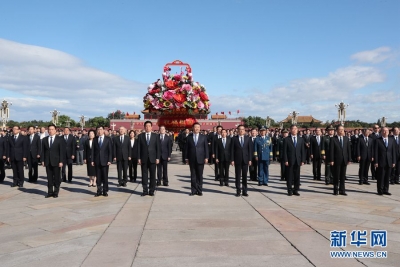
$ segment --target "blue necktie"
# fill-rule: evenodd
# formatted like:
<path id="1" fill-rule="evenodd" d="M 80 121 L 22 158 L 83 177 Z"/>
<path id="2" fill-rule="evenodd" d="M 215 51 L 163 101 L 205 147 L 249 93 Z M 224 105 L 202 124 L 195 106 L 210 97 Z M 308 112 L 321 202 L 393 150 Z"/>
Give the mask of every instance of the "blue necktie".
<path id="1" fill-rule="evenodd" d="M 297 147 L 297 144 L 296 137 L 294 137 L 294 147 Z"/>
<path id="2" fill-rule="evenodd" d="M 242 148 L 244 145 L 243 137 L 240 137 L 241 141 L 240 140 L 241 146 Z"/>
<path id="3" fill-rule="evenodd" d="M 147 145 L 149 145 L 150 139 L 149 134 L 145 135 L 147 136 L 146 141 L 147 141 Z"/>
<path id="4" fill-rule="evenodd" d="M 223 140 L 223 146 L 225 149 L 226 144 L 225 137 Z"/>
<path id="5" fill-rule="evenodd" d="M 100 137 L 99 144 L 100 149 L 102 146 L 102 137 Z"/>
<path id="6" fill-rule="evenodd" d="M 195 135 L 194 142 L 195 142 L 195 146 L 197 146 L 197 135 Z"/>
<path id="7" fill-rule="evenodd" d="M 388 143 L 386 138 L 384 139 L 385 147 L 387 148 L 388 147 Z"/>

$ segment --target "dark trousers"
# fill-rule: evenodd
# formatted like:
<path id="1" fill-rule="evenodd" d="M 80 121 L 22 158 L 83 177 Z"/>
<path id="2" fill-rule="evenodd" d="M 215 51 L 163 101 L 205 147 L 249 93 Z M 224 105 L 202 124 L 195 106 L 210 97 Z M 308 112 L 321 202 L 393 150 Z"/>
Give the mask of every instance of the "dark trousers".
<path id="1" fill-rule="evenodd" d="M 325 160 L 325 180 L 326 184 L 333 183 L 333 179 L 332 168 L 333 168 L 330 164 L 330 163 Z"/>
<path id="2" fill-rule="evenodd" d="M 119 160 L 117 161 L 117 165 L 118 183 L 120 184 L 127 183 L 127 177 L 128 161 L 124 160 Z"/>
<path id="3" fill-rule="evenodd" d="M 376 169 L 377 188 L 377 192 L 380 193 L 384 193 L 389 192 L 389 181 L 392 169 L 388 166 L 380 167 L 379 165 Z"/>
<path id="4" fill-rule="evenodd" d="M 370 166 L 371 162 L 369 160 L 365 159 L 361 159 L 359 163 L 359 182 L 364 183 L 368 182 L 368 173 Z"/>
<path id="5" fill-rule="evenodd" d="M 3 182 L 5 178 L 5 162 L 1 157 L 0 159 L 0 182 Z"/>
<path id="6" fill-rule="evenodd" d="M 241 191 L 245 194 L 247 193 L 247 176 L 248 168 L 249 168 L 248 164 L 243 164 L 242 162 L 240 163 L 235 163 L 235 184 L 238 195 L 239 193 L 240 195 Z M 241 185 L 241 181 L 239 180 L 242 180 L 242 188 Z"/>
<path id="7" fill-rule="evenodd" d="M 347 166 L 344 162 L 340 163 L 335 162 L 334 165 L 333 167 L 332 165 L 333 179 L 334 193 L 337 193 L 338 191 L 338 185 L 339 187 L 339 192 L 341 193 L 345 193 L 345 182 Z"/>
<path id="8" fill-rule="evenodd" d="M 31 182 L 36 182 L 38 178 L 38 159 L 33 157 L 30 154 L 28 157 L 28 169 L 29 167 L 28 174 L 28 181 Z"/>
<path id="9" fill-rule="evenodd" d="M 397 161 L 394 169 L 392 169 L 391 174 L 391 183 L 399 183 L 400 169 L 399 170 L 400 166 L 400 157 Z"/>
<path id="10" fill-rule="evenodd" d="M 376 172 L 375 161 L 371 161 L 371 168 L 370 166 L 371 170 L 372 179 L 373 181 L 376 177 Z"/>
<path id="11" fill-rule="evenodd" d="M 252 164 L 249 168 L 250 178 L 251 181 L 257 181 L 258 179 L 258 161 L 255 160 L 255 158 L 252 158 Z"/>
<path id="12" fill-rule="evenodd" d="M 129 174 L 129 176 L 131 181 L 136 181 L 137 177 L 137 167 L 138 161 L 137 159 L 133 159 L 128 162 Z"/>
<path id="13" fill-rule="evenodd" d="M 220 178 L 220 174 L 219 170 L 220 168 L 220 164 L 216 162 L 215 158 L 214 161 L 214 166 L 215 180 L 218 180 Z"/>
<path id="14" fill-rule="evenodd" d="M 96 169 L 96 173 L 97 181 L 96 180 L 97 186 L 97 193 L 99 194 L 108 192 L 109 188 L 108 187 L 108 177 L 109 167 L 108 165 L 104 166 L 99 165 L 95 165 Z"/>
<path id="15" fill-rule="evenodd" d="M 13 160 L 11 163 L 13 171 L 13 184 L 16 185 L 23 186 L 24 180 L 24 161 L 20 160 L 22 161 Z"/>
<path id="16" fill-rule="evenodd" d="M 202 193 L 203 179 L 204 164 L 198 164 L 196 159 L 196 161 L 192 162 L 193 161 L 189 161 L 190 170 L 191 180 L 191 193 L 194 194 L 198 193 Z"/>
<path id="17" fill-rule="evenodd" d="M 146 193 L 154 193 L 156 185 L 156 179 L 155 175 L 156 171 L 156 164 L 150 162 L 150 159 L 146 159 L 148 160 L 141 163 L 142 175 L 142 182 L 143 192 Z M 149 179 L 150 178 L 150 185 L 149 183 Z M 150 173 L 150 177 L 149 177 L 149 173 Z"/>
<path id="18" fill-rule="evenodd" d="M 305 149 L 306 155 L 306 161 L 308 165 L 310 163 L 310 159 L 311 153 L 310 147 L 306 147 Z"/>
<path id="19" fill-rule="evenodd" d="M 73 176 L 72 169 L 72 162 L 70 163 L 64 163 L 62 169 L 62 173 L 63 181 L 66 181 L 66 166 L 68 166 L 68 181 L 72 181 L 72 174 Z"/>
<path id="20" fill-rule="evenodd" d="M 281 159 L 280 163 L 281 169 L 281 180 L 287 180 L 286 171 L 285 161 L 284 163 Z"/>
<path id="21" fill-rule="evenodd" d="M 313 158 L 312 161 L 313 174 L 314 180 L 320 180 L 321 178 L 321 168 L 322 160 L 320 157 L 319 159 Z"/>
<path id="22" fill-rule="evenodd" d="M 300 185 L 300 172 L 301 166 L 296 163 L 294 164 L 289 164 L 289 166 L 286 166 L 286 174 L 287 188 L 288 192 L 298 192 Z"/>
<path id="23" fill-rule="evenodd" d="M 58 166 L 53 166 L 49 165 L 51 166 L 46 166 L 46 170 L 48 185 L 48 194 L 52 195 L 53 194 L 58 194 L 61 182 L 61 168 Z"/>
<path id="24" fill-rule="evenodd" d="M 230 162 L 228 161 L 221 161 L 223 162 L 219 162 L 219 166 L 220 180 L 220 185 L 224 185 L 222 184 L 228 185 L 229 183 L 229 170 Z"/>
<path id="25" fill-rule="evenodd" d="M 158 165 L 157 166 L 157 179 L 158 179 L 157 183 L 160 184 L 161 184 L 162 181 L 164 185 L 167 184 L 168 184 L 168 160 L 163 160 L 165 159 L 160 158 L 160 161 Z"/>

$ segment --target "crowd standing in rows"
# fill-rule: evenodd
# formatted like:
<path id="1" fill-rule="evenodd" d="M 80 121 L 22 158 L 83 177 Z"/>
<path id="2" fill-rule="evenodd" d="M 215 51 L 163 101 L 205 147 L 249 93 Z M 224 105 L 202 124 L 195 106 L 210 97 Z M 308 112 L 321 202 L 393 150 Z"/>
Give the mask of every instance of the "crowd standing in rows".
<path id="1" fill-rule="evenodd" d="M 190 167 L 191 189 L 190 196 L 203 196 L 203 172 L 205 163 L 214 167 L 215 179 L 222 186 L 229 186 L 229 167 L 234 167 L 236 196 L 248 196 L 247 183 L 247 174 L 252 181 L 258 181 L 258 186 L 268 186 L 269 178 L 269 165 L 274 161 L 280 162 L 280 179 L 286 182 L 288 196 L 299 195 L 300 188 L 301 166 L 312 163 L 313 179 L 318 181 L 322 180 L 321 165 L 325 166 L 324 180 L 326 185 L 333 184 L 333 195 L 347 195 L 345 185 L 347 164 L 359 162 L 359 185 L 370 185 L 368 175 L 370 170 L 372 180 L 377 180 L 377 193 L 390 195 L 389 184 L 399 184 L 400 154 L 399 131 L 397 127 L 390 130 L 386 127 L 374 126 L 372 131 L 365 129 L 346 132 L 342 125 L 335 128 L 331 125 L 324 129 L 318 128 L 301 131 L 293 124 L 289 130 L 260 128 L 246 129 L 242 124 L 235 129 L 225 129 L 221 126 L 214 127 L 213 131 L 201 130 L 200 124 L 195 123 L 192 129 L 184 129 L 175 137 L 173 132 L 168 132 L 163 125 L 155 132 L 150 121 L 146 121 L 143 130 L 127 130 L 121 126 L 117 132 L 100 127 L 95 130 L 71 132 L 70 128 L 57 129 L 54 125 L 38 128 L 31 126 L 22 132 L 19 126 L 14 126 L 10 132 L 0 130 L 0 183 L 5 180 L 5 165 L 12 167 L 13 177 L 12 187 L 24 187 L 24 168 L 28 168 L 28 182 L 36 183 L 38 179 L 38 165 L 42 165 L 46 170 L 48 185 L 47 197 L 58 198 L 61 182 L 73 183 L 73 163 L 80 165 L 86 164 L 90 187 L 97 187 L 95 197 L 108 196 L 108 180 L 109 166 L 114 162 L 117 166 L 118 186 L 126 187 L 128 182 L 136 182 L 138 165 L 141 166 L 143 196 L 153 196 L 157 186 L 169 186 L 168 165 L 171 157 L 174 140 L 178 145 L 176 149 L 182 151 L 182 162 Z"/>

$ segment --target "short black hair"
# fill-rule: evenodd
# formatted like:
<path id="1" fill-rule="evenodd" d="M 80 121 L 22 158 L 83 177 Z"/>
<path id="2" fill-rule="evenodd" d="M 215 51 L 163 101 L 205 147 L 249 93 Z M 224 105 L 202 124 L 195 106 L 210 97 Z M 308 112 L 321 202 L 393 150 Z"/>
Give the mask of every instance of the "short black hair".
<path id="1" fill-rule="evenodd" d="M 196 121 L 193 125 L 193 129 L 195 125 L 199 125 L 199 126 L 201 125 L 197 122 Z"/>
<path id="2" fill-rule="evenodd" d="M 104 130 L 104 127 L 102 126 L 97 126 L 96 129 L 97 131 L 99 128 L 103 128 Z"/>
<path id="3" fill-rule="evenodd" d="M 13 128 L 16 127 L 19 129 L 20 129 L 20 126 L 18 125 L 14 125 Z"/>
<path id="4" fill-rule="evenodd" d="M 218 124 L 217 129 L 220 128 L 222 129 L 223 128 L 220 124 L 219 126 Z"/>
<path id="5" fill-rule="evenodd" d="M 50 127 L 54 127 L 56 130 L 56 126 L 53 124 L 49 124 L 48 126 L 48 130 Z"/>
<path id="6" fill-rule="evenodd" d="M 152 127 L 152 122 L 148 120 L 149 121 L 145 121 L 144 126 L 146 126 L 146 124 L 150 124 Z"/>
<path id="7" fill-rule="evenodd" d="M 31 125 L 27 127 L 27 130 L 31 129 L 29 128 L 34 128 L 35 130 L 35 127 Z"/>
<path id="8" fill-rule="evenodd" d="M 238 129 L 241 127 L 246 127 L 242 124 L 241 124 L 237 126 L 237 130 Z"/>
<path id="9" fill-rule="evenodd" d="M 294 129 L 292 128 L 297 127 L 297 125 L 293 124 L 290 126 L 290 129 Z"/>

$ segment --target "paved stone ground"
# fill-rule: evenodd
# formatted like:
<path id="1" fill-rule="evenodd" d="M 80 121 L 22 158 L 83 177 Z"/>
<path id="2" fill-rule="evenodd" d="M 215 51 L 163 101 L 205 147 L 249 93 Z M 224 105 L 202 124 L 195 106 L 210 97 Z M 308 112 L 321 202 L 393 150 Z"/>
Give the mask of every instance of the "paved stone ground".
<path id="1" fill-rule="evenodd" d="M 342 266 L 400 266 L 400 185 L 390 186 L 391 196 L 377 196 L 375 180 L 370 186 L 358 184 L 356 176 L 358 165 L 353 163 L 348 169 L 347 196 L 333 196 L 331 187 L 320 181 L 312 181 L 310 164 L 302 168 L 301 197 L 287 197 L 284 182 L 278 181 L 279 164 L 270 165 L 270 182 L 268 187 L 259 187 L 254 183 L 250 182 L 249 197 L 235 197 L 234 181 L 231 177 L 231 187 L 221 187 L 214 180 L 212 166 L 205 166 L 204 193 L 202 197 L 189 197 L 190 183 L 188 167 L 175 161 L 169 165 L 170 187 L 158 187 L 155 197 L 140 197 L 142 186 L 137 183 L 131 183 L 125 188 L 117 188 L 115 164 L 110 168 L 110 188 L 109 197 L 94 198 L 95 188 L 87 187 L 86 166 L 74 166 L 74 178 L 72 184 L 63 183 L 58 199 L 44 199 L 47 190 L 44 169 L 40 167 L 40 178 L 38 184 L 25 183 L 25 187 L 21 189 L 11 188 L 11 170 L 7 170 L 7 178 L 0 188 L 0 266 L 162 266 Z M 388 246 L 384 249 L 378 248 L 373 250 L 388 251 L 388 259 L 331 259 L 329 254 L 330 248 L 330 230 L 371 230 L 384 229 L 388 231 Z M 345 250 L 372 250 L 368 245 L 358 248 L 349 245 L 349 240 Z"/>

